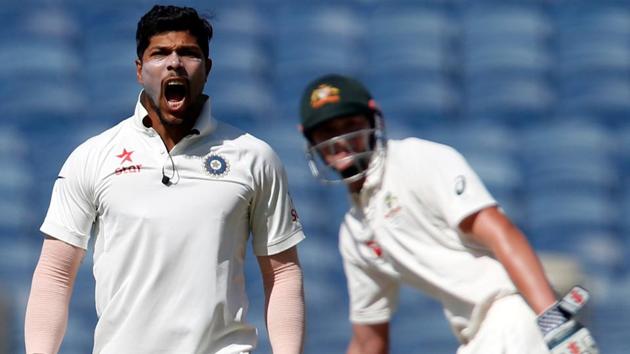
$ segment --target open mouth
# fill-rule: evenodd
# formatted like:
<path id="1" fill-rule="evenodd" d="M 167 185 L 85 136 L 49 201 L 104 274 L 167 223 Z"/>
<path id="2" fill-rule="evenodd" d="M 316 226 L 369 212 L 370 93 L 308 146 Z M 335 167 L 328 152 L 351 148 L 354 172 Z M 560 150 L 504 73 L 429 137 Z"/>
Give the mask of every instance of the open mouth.
<path id="1" fill-rule="evenodd" d="M 180 79 L 171 79 L 165 83 L 164 90 L 164 97 L 166 101 L 168 108 L 172 111 L 177 111 L 181 110 L 184 106 L 186 99 L 188 95 L 188 85 L 186 80 Z"/>

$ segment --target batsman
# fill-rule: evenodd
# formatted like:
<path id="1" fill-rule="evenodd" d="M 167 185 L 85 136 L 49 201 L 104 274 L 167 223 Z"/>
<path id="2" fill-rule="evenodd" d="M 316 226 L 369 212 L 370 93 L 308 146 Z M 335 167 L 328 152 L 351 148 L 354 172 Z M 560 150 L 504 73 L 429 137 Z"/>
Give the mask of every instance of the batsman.
<path id="1" fill-rule="evenodd" d="M 301 131 L 307 141 L 307 157 L 312 174 L 324 181 L 346 183 L 352 205 L 340 225 L 339 244 L 347 280 L 350 307 L 349 315 L 353 331 L 347 354 L 388 354 L 389 342 L 389 322 L 397 307 L 399 290 L 402 284 L 407 284 L 434 298 L 443 305 L 445 315 L 460 344 L 456 354 L 599 354 L 591 333 L 573 317 L 588 299 L 588 291 L 576 286 L 564 299 L 558 300 L 544 272 L 541 262 L 524 235 L 510 220 L 460 153 L 448 146 L 417 138 L 399 140 L 385 139 L 382 113 L 368 89 L 354 78 L 331 74 L 316 79 L 307 86 L 301 100 Z"/>

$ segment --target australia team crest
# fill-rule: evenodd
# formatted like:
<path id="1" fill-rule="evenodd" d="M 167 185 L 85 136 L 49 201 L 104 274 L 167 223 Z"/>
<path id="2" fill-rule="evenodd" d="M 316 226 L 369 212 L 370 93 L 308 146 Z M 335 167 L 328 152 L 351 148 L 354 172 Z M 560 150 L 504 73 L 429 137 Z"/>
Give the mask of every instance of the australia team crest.
<path id="1" fill-rule="evenodd" d="M 217 154 L 209 154 L 204 160 L 204 170 L 210 175 L 214 177 L 222 177 L 228 174 L 230 169 L 230 165 L 228 161 L 221 155 Z"/>

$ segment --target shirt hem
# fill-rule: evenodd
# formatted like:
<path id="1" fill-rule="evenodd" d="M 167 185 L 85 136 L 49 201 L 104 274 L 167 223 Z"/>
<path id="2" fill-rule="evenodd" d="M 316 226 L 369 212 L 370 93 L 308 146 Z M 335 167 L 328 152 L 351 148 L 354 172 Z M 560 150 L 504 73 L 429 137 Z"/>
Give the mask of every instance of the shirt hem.
<path id="1" fill-rule="evenodd" d="M 279 241 L 267 246 L 265 249 L 259 250 L 255 250 L 255 255 L 260 256 L 267 256 L 276 254 L 286 250 L 296 245 L 304 239 L 306 238 L 301 228 L 294 231 L 283 238 Z"/>
<path id="2" fill-rule="evenodd" d="M 375 314 L 354 314 L 350 315 L 350 322 L 354 324 L 364 324 L 366 325 L 384 323 L 388 322 L 391 318 L 392 313 L 387 310 L 385 311 L 380 311 Z"/>
<path id="3" fill-rule="evenodd" d="M 489 200 L 482 203 L 481 203 L 473 208 L 468 209 L 466 212 L 462 213 L 455 218 L 448 224 L 453 228 L 459 228 L 460 223 L 469 216 L 482 210 L 489 207 L 496 206 L 499 204 L 496 200 Z"/>
<path id="4" fill-rule="evenodd" d="M 88 239 L 85 235 L 80 235 L 68 230 L 64 227 L 49 222 L 45 222 L 40 228 L 41 232 L 46 235 L 65 242 L 74 246 L 87 250 L 88 246 Z"/>

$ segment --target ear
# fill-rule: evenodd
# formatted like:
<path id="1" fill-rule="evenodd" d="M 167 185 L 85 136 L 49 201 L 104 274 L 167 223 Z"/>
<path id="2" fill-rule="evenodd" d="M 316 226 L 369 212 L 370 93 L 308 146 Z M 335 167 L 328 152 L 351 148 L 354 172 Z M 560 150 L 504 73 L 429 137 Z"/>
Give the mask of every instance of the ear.
<path id="1" fill-rule="evenodd" d="M 206 58 L 206 81 L 207 79 L 212 67 L 212 60 L 210 58 Z"/>
<path id="2" fill-rule="evenodd" d="M 143 64 L 140 58 L 135 60 L 136 70 L 136 74 L 138 83 L 143 84 L 142 71 L 142 66 Z"/>

